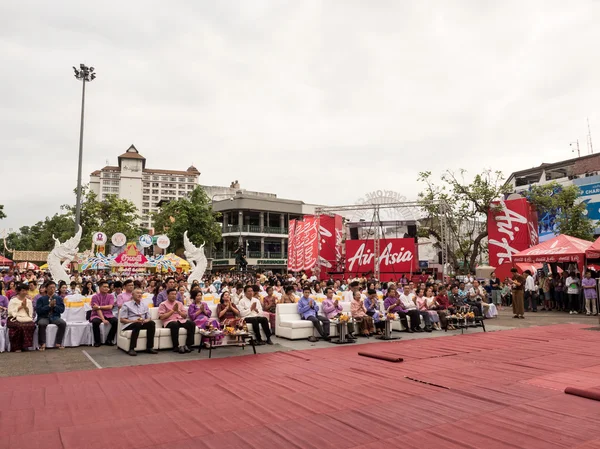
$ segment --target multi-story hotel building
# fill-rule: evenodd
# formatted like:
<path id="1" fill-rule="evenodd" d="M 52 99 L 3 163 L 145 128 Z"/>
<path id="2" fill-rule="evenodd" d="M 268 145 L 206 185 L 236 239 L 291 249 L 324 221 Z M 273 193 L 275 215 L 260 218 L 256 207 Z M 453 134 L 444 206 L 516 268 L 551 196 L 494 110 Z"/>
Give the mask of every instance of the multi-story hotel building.
<path id="1" fill-rule="evenodd" d="M 152 228 L 151 213 L 159 211 L 159 202 L 174 200 L 187 196 L 197 187 L 200 173 L 193 165 L 184 171 L 146 168 L 146 160 L 132 144 L 126 151 L 118 157 L 118 166 L 107 166 L 90 174 L 90 189 L 98 196 L 99 201 L 111 194 L 130 201 L 136 206 L 141 216 L 141 226 L 148 229 Z"/>

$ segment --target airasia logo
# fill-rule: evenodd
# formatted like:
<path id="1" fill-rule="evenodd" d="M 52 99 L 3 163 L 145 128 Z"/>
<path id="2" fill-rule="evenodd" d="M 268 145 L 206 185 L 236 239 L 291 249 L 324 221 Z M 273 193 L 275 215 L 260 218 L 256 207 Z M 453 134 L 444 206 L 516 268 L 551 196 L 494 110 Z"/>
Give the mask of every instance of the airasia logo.
<path id="1" fill-rule="evenodd" d="M 377 261 L 377 265 L 381 266 L 382 262 L 386 266 L 395 265 L 399 263 L 412 261 L 414 257 L 413 252 L 402 247 L 401 247 L 399 252 L 393 252 L 393 243 L 389 242 L 383 249 Z M 348 270 L 352 271 L 356 262 L 358 268 L 365 266 L 372 266 L 375 256 L 371 249 L 366 249 L 366 242 L 363 242 L 358 248 L 355 254 L 348 259 Z"/>

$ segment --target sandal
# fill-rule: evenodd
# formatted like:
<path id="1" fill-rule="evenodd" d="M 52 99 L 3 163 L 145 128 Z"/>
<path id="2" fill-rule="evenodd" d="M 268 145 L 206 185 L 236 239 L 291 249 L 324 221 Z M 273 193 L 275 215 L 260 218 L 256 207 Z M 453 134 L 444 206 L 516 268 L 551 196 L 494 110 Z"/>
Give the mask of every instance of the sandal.
<path id="1" fill-rule="evenodd" d="M 39 349 L 39 351 L 43 351 L 41 352 L 45 351 L 46 347 L 45 343 L 44 345 L 42 345 Z"/>

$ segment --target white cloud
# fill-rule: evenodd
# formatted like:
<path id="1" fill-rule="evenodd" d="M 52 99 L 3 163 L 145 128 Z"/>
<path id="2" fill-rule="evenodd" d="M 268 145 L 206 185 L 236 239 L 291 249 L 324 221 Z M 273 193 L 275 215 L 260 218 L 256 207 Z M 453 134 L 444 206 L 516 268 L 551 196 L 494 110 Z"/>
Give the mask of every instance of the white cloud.
<path id="1" fill-rule="evenodd" d="M 71 201 L 76 179 L 80 89 L 69 68 L 82 62 L 96 66 L 99 78 L 87 87 L 84 178 L 135 143 L 151 167 L 185 169 L 193 162 L 202 172 L 201 183 L 226 185 L 238 178 L 244 188 L 274 192 L 281 197 L 328 204 L 349 204 L 375 189 L 395 190 L 414 200 L 420 188 L 416 181 L 418 171 L 467 168 L 471 173 L 489 166 L 509 172 L 570 157 L 569 142 L 579 138 L 585 151 L 586 116 L 600 137 L 599 88 L 600 65 L 594 60 L 600 33 L 594 21 L 600 11 L 600 2 L 580 2 L 570 5 L 558 1 L 502 2 L 285 1 L 175 2 L 145 1 L 86 3 L 65 0 L 58 3 L 34 1 L 0 3 L 0 49 L 4 62 L 0 77 L 0 142 L 4 188 L 0 200 L 9 216 L 1 227 L 28 225 L 59 210 L 60 204 Z"/>

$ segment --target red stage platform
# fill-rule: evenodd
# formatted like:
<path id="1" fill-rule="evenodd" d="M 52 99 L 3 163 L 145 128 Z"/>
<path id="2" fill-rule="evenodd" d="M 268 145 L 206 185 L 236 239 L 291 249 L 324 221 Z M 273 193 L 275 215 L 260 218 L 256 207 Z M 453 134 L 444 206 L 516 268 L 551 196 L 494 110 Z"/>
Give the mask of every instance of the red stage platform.
<path id="1" fill-rule="evenodd" d="M 600 403 L 562 393 L 566 386 L 585 388 L 600 386 L 600 332 L 583 331 L 584 325 L 560 325 L 507 331 L 354 346 L 197 361 L 0 379 L 0 448 L 92 449 L 97 448 L 260 448 L 486 448 L 600 448 L 598 429 Z M 404 363 L 391 363 L 357 356 L 358 349 L 404 357 Z"/>

